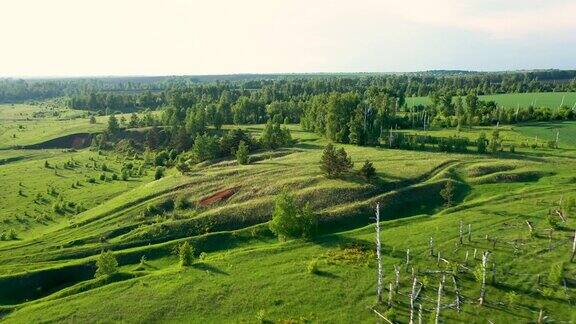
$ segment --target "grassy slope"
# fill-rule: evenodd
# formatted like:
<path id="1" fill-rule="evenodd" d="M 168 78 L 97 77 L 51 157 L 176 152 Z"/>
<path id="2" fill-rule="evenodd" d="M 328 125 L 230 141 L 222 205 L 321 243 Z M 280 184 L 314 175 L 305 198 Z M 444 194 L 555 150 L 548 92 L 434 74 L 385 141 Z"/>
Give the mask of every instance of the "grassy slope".
<path id="1" fill-rule="evenodd" d="M 56 104 L 39 104 L 35 105 L 25 104 L 0 104 L 0 150 L 5 150 L 17 146 L 35 144 L 59 137 L 77 133 L 92 133 L 99 132 L 105 129 L 108 116 L 100 116 L 96 117 L 97 122 L 91 125 L 86 111 L 72 110 Z M 129 118 L 128 114 L 120 114 L 126 118 Z"/>
<path id="2" fill-rule="evenodd" d="M 519 93 L 507 94 L 485 95 L 479 96 L 480 100 L 490 101 L 490 100 L 494 101 L 499 105 L 507 108 L 526 107 L 533 105 L 537 107 L 543 107 L 556 108 L 560 106 L 563 101 L 564 106 L 573 107 L 576 103 L 576 92 L 557 92 L 555 93 Z M 430 104 L 430 99 L 427 97 L 410 97 L 406 99 L 408 106 L 423 105 Z"/>
<path id="3" fill-rule="evenodd" d="M 301 201 L 310 201 L 317 211 L 333 218 L 340 214 L 336 210 L 350 211 L 367 223 L 370 215 L 357 207 L 374 196 L 407 199 L 397 194 L 398 186 L 414 187 L 409 181 L 427 175 L 417 183 L 430 184 L 447 177 L 472 184 L 466 196 L 455 208 L 444 210 L 433 204 L 422 209 L 412 202 L 395 209 L 383 209 L 385 219 L 398 215 L 414 215 L 421 210 L 433 215 L 383 222 L 385 282 L 393 280 L 392 265 L 401 265 L 409 248 L 420 279 L 425 285 L 421 300 L 427 318 L 434 305 L 439 275 L 422 271 L 439 269 L 435 259 L 427 256 L 428 239 L 433 237 L 445 260 L 463 264 L 465 252 L 491 250 L 499 270 L 498 283 L 488 287 L 488 306 L 481 308 L 474 304 L 479 288 L 471 273 L 464 271 L 458 275 L 458 283 L 465 298 L 465 307 L 460 315 L 448 308 L 441 316 L 447 321 L 478 321 L 485 318 L 497 322 L 508 320 L 524 322 L 536 318 L 536 313 L 541 307 L 556 320 L 569 320 L 573 315 L 564 290 L 545 281 L 550 264 L 567 259 L 571 231 L 566 230 L 553 232 L 554 249 L 548 250 L 546 214 L 562 194 L 569 196 L 576 188 L 573 178 L 575 164 L 570 150 L 530 150 L 504 160 L 481 156 L 403 151 L 346 146 L 358 166 L 366 159 L 373 160 L 383 182 L 369 184 L 355 176 L 340 180 L 327 180 L 318 173 L 318 162 L 324 142 L 316 136 L 293 127 L 293 136 L 302 140 L 292 154 L 240 167 L 228 162 L 200 167 L 187 177 L 174 173 L 159 181 L 143 178 L 128 188 L 122 181 L 95 185 L 91 188 L 70 190 L 70 196 L 89 200 L 99 187 L 107 195 L 94 202 L 95 207 L 74 217 L 74 223 L 60 222 L 19 228 L 24 240 L 0 243 L 0 284 L 20 282 L 16 274 L 24 269 L 31 271 L 23 280 L 31 283 L 35 269 L 44 269 L 62 277 L 62 269 L 75 264 L 86 264 L 103 248 L 116 249 L 125 273 L 141 273 L 138 278 L 128 275 L 108 284 L 87 280 L 94 269 L 87 268 L 87 276 L 59 287 L 42 287 L 47 290 L 14 291 L 14 296 L 32 294 L 41 297 L 31 304 L 23 304 L 5 318 L 6 322 L 117 321 L 142 322 L 167 321 L 256 321 L 258 313 L 268 320 L 308 320 L 326 322 L 372 322 L 375 316 L 367 309 L 375 300 L 375 268 L 373 250 L 373 226 L 321 236 L 311 242 L 296 241 L 279 243 L 272 239 L 264 225 L 242 229 L 245 219 L 269 214 L 274 195 L 285 189 L 295 192 Z M 237 231 L 207 229 L 191 238 L 199 252 L 208 252 L 208 256 L 188 269 L 180 269 L 170 249 L 187 237 L 178 234 L 199 218 L 216 220 L 220 217 L 239 227 Z M 144 219 L 139 216 L 146 206 L 176 195 L 185 195 L 193 203 L 215 191 L 239 185 L 241 190 L 227 202 L 204 208 L 194 208 L 170 213 L 164 218 Z M 50 171 L 40 167 L 49 152 L 26 151 L 24 159 L 0 166 L 0 173 L 14 185 L 15 181 L 50 181 Z M 406 321 L 410 273 L 403 270 L 400 293 L 394 307 L 401 321 Z M 504 183 L 493 175 L 536 171 L 545 173 L 545 177 Z M 457 247 L 458 223 L 473 224 L 473 240 Z M 135 239 L 135 233 L 155 233 L 160 228 L 169 228 L 150 245 Z M 509 141 L 523 141 L 532 134 L 517 127 L 509 130 Z M 25 200 L 17 201 L 3 185 L 0 195 L 10 196 L 10 208 L 22 208 Z M 317 258 L 321 272 L 316 276 L 306 271 L 307 263 Z M 533 222 L 539 235 L 531 239 L 527 237 L 525 218 Z M 444 304 L 450 304 L 455 297 L 449 276 Z M 521 299 L 507 306 L 505 295 L 511 291 L 521 294 Z M 135 271 L 140 255 L 147 255 L 146 271 Z M 66 171 L 71 179 L 96 171 L 88 168 L 82 171 Z M 88 151 L 72 153 L 79 161 L 96 155 Z M 568 264 L 566 278 L 575 278 L 576 267 Z M 480 260 L 470 260 L 464 265 L 472 270 Z M 20 151 L 3 151 L 4 157 L 17 156 Z M 495 248 L 485 239 L 486 235 L 499 241 Z M 543 285 L 535 284 L 538 272 L 543 275 Z M 576 224 L 572 218 L 565 226 L 573 231 Z M 53 180 L 56 186 L 69 187 L 66 182 Z M 574 288 L 568 288 L 567 295 L 574 299 Z M 253 126 L 250 130 L 257 134 L 262 126 Z M 108 163 L 114 168 L 117 162 L 112 157 Z M 441 261 L 441 269 L 453 268 Z M 480 130 L 474 129 L 469 136 L 477 136 Z M 416 196 L 423 204 L 426 196 Z M 438 166 L 439 171 L 426 175 Z"/>

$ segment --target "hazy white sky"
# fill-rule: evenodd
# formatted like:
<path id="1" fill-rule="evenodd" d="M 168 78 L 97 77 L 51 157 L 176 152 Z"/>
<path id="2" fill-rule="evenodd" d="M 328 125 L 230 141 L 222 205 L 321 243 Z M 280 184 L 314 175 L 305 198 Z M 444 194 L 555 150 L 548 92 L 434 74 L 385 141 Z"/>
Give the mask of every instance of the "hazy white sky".
<path id="1" fill-rule="evenodd" d="M 576 0 L 295 0 L 34 0 L 0 0 L 0 76 L 151 75 L 253 73 L 303 72 L 394 71 L 409 71 L 433 69 L 457 69 L 490 70 L 544 68 L 576 68 Z"/>

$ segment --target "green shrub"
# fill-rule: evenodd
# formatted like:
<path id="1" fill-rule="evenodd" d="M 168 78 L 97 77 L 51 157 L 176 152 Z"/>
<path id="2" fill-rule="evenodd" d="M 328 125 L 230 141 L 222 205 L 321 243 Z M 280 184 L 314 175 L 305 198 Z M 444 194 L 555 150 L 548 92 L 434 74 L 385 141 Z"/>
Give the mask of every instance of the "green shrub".
<path id="1" fill-rule="evenodd" d="M 268 322 L 266 320 L 265 314 L 266 315 L 264 310 L 262 309 L 257 312 L 256 317 L 258 323 L 264 323 Z"/>
<path id="2" fill-rule="evenodd" d="M 160 179 L 164 176 L 165 168 L 160 166 L 158 166 L 155 170 L 155 174 L 154 176 L 155 180 L 159 180 Z"/>
<path id="3" fill-rule="evenodd" d="M 484 132 L 482 132 L 479 137 L 476 141 L 477 151 L 479 153 L 486 153 L 487 149 L 487 141 L 486 136 Z"/>
<path id="4" fill-rule="evenodd" d="M 376 171 L 373 165 L 373 163 L 366 160 L 364 164 L 360 170 L 360 175 L 367 179 L 373 178 L 376 174 Z"/>
<path id="5" fill-rule="evenodd" d="M 249 163 L 249 151 L 248 147 L 244 141 L 240 141 L 238 148 L 236 152 L 236 157 L 238 164 L 243 165 L 245 165 Z"/>
<path id="6" fill-rule="evenodd" d="M 102 251 L 98 258 L 96 262 L 97 269 L 94 277 L 109 276 L 117 272 L 118 268 L 118 263 L 113 253 L 109 251 Z"/>
<path id="7" fill-rule="evenodd" d="M 511 292 L 506 293 L 505 298 L 509 306 L 512 306 L 517 304 L 519 300 L 520 296 L 514 291 L 509 291 Z"/>
<path id="8" fill-rule="evenodd" d="M 112 180 L 116 180 L 115 181 L 119 179 L 118 175 L 115 173 L 113 173 L 112 176 Z"/>
<path id="9" fill-rule="evenodd" d="M 397 317 L 396 311 L 392 308 L 390 308 L 386 310 L 383 315 L 385 317 L 389 320 L 393 322 L 396 320 L 396 315 Z"/>
<path id="10" fill-rule="evenodd" d="M 287 193 L 283 193 L 276 198 L 274 211 L 269 226 L 272 232 L 276 234 L 280 239 L 306 237 L 310 237 L 312 235 L 316 225 L 316 217 L 310 208 L 308 204 L 302 209 L 297 208 L 293 196 Z"/>
<path id="11" fill-rule="evenodd" d="M 179 195 L 178 195 L 174 201 L 174 208 L 177 209 L 185 209 L 189 207 L 189 203 L 185 195 L 183 194 Z"/>
<path id="12" fill-rule="evenodd" d="M 550 268 L 548 276 L 548 280 L 550 284 L 561 284 L 564 279 L 564 264 L 565 263 L 561 262 L 559 263 L 553 264 Z"/>
<path id="13" fill-rule="evenodd" d="M 454 185 L 452 181 L 448 180 L 445 184 L 444 188 L 440 191 L 440 194 L 443 199 L 445 203 L 445 207 L 450 207 L 453 205 L 454 191 Z"/>
<path id="14" fill-rule="evenodd" d="M 99 178 L 101 181 L 105 181 L 106 180 L 106 176 L 105 173 L 101 173 L 99 177 Z"/>
<path id="15" fill-rule="evenodd" d="M 547 220 L 550 226 L 554 229 L 559 229 L 563 226 L 560 223 L 559 218 L 556 216 L 552 215 L 548 215 Z"/>
<path id="16" fill-rule="evenodd" d="M 178 253 L 181 266 L 185 267 L 191 265 L 193 261 L 193 257 L 194 250 L 186 240 L 180 247 L 179 246 Z"/>
<path id="17" fill-rule="evenodd" d="M 310 274 L 316 274 L 319 272 L 318 261 L 316 260 L 311 260 L 307 265 L 307 272 Z"/>

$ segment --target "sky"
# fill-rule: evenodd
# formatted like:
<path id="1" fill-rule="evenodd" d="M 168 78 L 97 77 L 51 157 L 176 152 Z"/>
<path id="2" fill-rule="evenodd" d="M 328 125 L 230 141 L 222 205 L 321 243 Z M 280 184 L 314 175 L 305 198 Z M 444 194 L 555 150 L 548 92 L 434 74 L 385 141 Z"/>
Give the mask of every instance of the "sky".
<path id="1" fill-rule="evenodd" d="M 367 72 L 399 72 L 441 69 L 481 70 L 485 71 L 553 68 L 576 69 L 576 0 L 570 0 L 241 0 L 0 0 L 0 77 L 58 76 L 157 75 L 179 75 L 261 73 Z"/>

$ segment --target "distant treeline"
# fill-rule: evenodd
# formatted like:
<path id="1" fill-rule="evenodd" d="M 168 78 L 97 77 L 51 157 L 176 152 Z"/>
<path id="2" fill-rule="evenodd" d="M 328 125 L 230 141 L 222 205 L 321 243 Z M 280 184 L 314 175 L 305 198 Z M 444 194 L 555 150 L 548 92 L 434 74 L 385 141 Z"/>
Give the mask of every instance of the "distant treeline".
<path id="1" fill-rule="evenodd" d="M 45 97 L 61 92 L 67 95 L 70 107 L 106 114 L 163 108 L 163 114 L 153 124 L 164 126 L 171 143 L 183 150 L 189 149 L 196 137 L 205 133 L 208 126 L 218 129 L 225 124 L 300 123 L 304 129 L 316 132 L 335 142 L 362 145 L 380 145 L 385 139 L 384 133 L 392 129 L 426 129 L 430 127 L 465 127 L 529 121 L 572 120 L 576 118 L 574 107 L 526 107 L 515 109 L 504 109 L 492 101 L 481 101 L 478 96 L 484 94 L 532 91 L 576 91 L 576 71 L 563 71 L 552 70 L 532 72 L 478 73 L 460 71 L 452 73 L 444 71 L 403 74 L 336 74 L 236 76 L 216 81 L 207 77 L 127 78 L 75 79 L 44 81 L 3 81 L 1 89 L 23 87 L 32 90 L 30 96 Z M 415 95 L 431 97 L 430 105 L 409 107 L 405 103 L 405 97 Z M 17 92 L 19 97 L 25 96 L 26 91 Z"/>
<path id="2" fill-rule="evenodd" d="M 472 91 L 479 95 L 488 94 L 526 92 L 576 91 L 576 70 L 543 70 L 524 72 L 479 72 L 457 71 L 433 71 L 397 74 L 360 73 L 340 74 L 329 74 L 225 75 L 203 76 L 80 78 L 58 79 L 0 79 L 0 103 L 15 102 L 65 96 L 88 96 L 92 93 L 106 92 L 121 93 L 136 93 L 146 91 L 156 92 L 210 85 L 211 88 L 232 88 L 240 91 L 245 90 L 265 92 L 282 98 L 273 98 L 276 100 L 299 95 L 311 95 L 332 92 L 346 92 L 353 91 L 362 92 L 369 87 L 384 87 L 406 96 L 427 96 L 435 92 L 449 90 L 461 95 Z M 116 107 L 106 107 L 112 110 Z M 75 102 L 83 101 L 78 98 Z"/>

